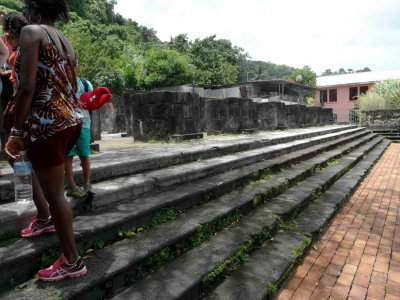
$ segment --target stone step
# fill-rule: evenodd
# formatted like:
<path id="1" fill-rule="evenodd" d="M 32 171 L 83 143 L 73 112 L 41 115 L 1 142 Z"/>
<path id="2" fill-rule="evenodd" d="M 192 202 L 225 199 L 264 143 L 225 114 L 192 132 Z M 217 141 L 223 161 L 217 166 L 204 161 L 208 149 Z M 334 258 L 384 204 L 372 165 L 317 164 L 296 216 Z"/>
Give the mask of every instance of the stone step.
<path id="1" fill-rule="evenodd" d="M 310 237 L 317 238 L 319 233 L 323 230 L 342 203 L 348 199 L 359 183 L 391 142 L 383 141 L 384 142 L 369 154 L 351 170 L 336 182 L 322 195 L 310 204 L 307 209 L 300 213 L 295 220 L 296 224 L 295 228 L 290 229 L 286 231 L 278 233 L 271 242 L 263 246 L 250 255 L 242 265 L 239 270 L 235 272 L 217 287 L 206 299 L 214 300 L 243 299 L 250 299 L 247 295 L 251 295 L 251 299 L 267 299 L 272 298 L 274 293 L 287 278 L 291 271 L 296 265 L 298 261 L 305 253 L 311 242 Z"/>
<path id="2" fill-rule="evenodd" d="M 279 155 L 293 153 L 297 152 L 301 154 L 300 159 L 308 153 L 312 155 L 314 152 L 323 151 L 331 147 L 368 134 L 366 130 L 356 131 L 350 129 L 351 134 L 347 131 L 286 143 L 238 153 L 234 155 L 227 155 L 202 161 L 184 164 L 159 170 L 151 171 L 140 174 L 99 183 L 93 185 L 93 189 L 96 194 L 94 198 L 91 202 L 81 199 L 70 199 L 71 206 L 74 207 L 75 214 L 80 214 L 85 207 L 90 206 L 91 210 L 100 210 L 110 206 L 114 206 L 121 202 L 129 202 L 142 196 L 149 192 L 161 191 L 173 185 L 190 181 L 204 177 L 209 177 L 216 173 L 220 173 L 230 169 L 235 168 L 262 160 L 267 158 L 271 159 Z M 0 216 L 1 234 L 8 230 L 17 230 L 27 225 L 36 212 L 34 205 L 21 205 L 14 202 L 0 205 L 2 212 Z M 315 145 L 315 149 L 309 149 L 304 152 L 303 150 Z M 366 138 L 372 138 L 373 134 L 369 134 Z"/>
<path id="3" fill-rule="evenodd" d="M 394 141 L 399 141 L 400 140 L 400 136 L 385 136 L 386 139 Z"/>
<path id="4" fill-rule="evenodd" d="M 204 246 L 191 250 L 177 259 L 160 268 L 160 270 L 142 280 L 113 298 L 113 300 L 132 299 L 199 299 L 203 292 L 203 283 L 212 280 L 212 276 L 217 277 L 216 273 L 221 271 L 222 264 L 227 264 L 227 260 L 232 260 L 234 255 L 238 252 L 240 246 L 243 246 L 249 243 L 249 237 L 262 236 L 268 225 L 265 221 L 264 226 L 260 226 L 262 219 L 256 218 L 251 214 L 244 222 L 239 223 L 238 227 L 226 230 L 212 238 Z M 274 237 L 272 244 L 278 237 L 278 243 L 285 241 L 281 248 L 286 247 L 290 249 L 289 255 L 293 252 L 292 244 L 299 248 L 307 240 L 303 233 L 287 234 L 286 239 L 279 239 L 280 232 Z M 350 166 L 353 164 L 355 158 L 359 157 L 355 160 L 360 160 L 365 154 L 366 147 L 361 147 L 357 152 L 353 152 L 348 156 L 343 157 L 343 161 L 349 160 L 353 162 L 348 162 Z M 320 179 L 320 175 L 323 173 L 329 174 L 329 177 L 335 177 L 337 170 L 336 166 L 332 166 L 327 168 L 320 173 L 309 178 L 311 182 L 315 183 L 315 179 Z M 268 207 L 265 206 L 255 210 L 255 214 L 262 214 L 270 219 L 277 216 L 269 211 Z M 265 297 L 260 297 L 251 293 L 242 293 L 239 295 L 251 295 L 251 298 L 244 298 L 238 297 L 238 292 L 223 299 L 265 299 Z M 273 274 L 276 269 L 266 266 L 262 270 L 262 274 Z M 313 194 L 310 189 L 308 197 L 304 193 L 298 195 L 298 201 L 304 201 Z M 236 290 L 241 289 L 242 285 L 239 281 L 236 281 Z M 236 228 L 245 229 L 245 234 L 241 231 L 233 233 Z M 259 260 L 254 260 L 254 267 L 258 272 L 257 264 Z M 271 256 L 271 261 L 280 257 L 278 256 Z M 307 178 L 300 186 L 306 185 Z M 327 180 L 322 186 L 330 184 Z M 276 251 L 276 255 L 283 252 Z M 369 146 L 375 146 L 371 142 Z M 289 263 L 293 260 L 290 258 Z"/>
<path id="5" fill-rule="evenodd" d="M 261 162 L 253 165 L 178 187 L 172 190 L 155 195 L 138 199 L 131 204 L 119 205 L 114 208 L 104 212 L 94 213 L 77 217 L 74 221 L 75 235 L 78 245 L 82 248 L 87 249 L 98 240 L 105 242 L 115 239 L 117 230 L 125 230 L 144 223 L 157 213 L 161 208 L 174 207 L 178 209 L 185 209 L 201 202 L 211 193 L 215 196 L 220 195 L 242 184 L 245 179 L 251 178 L 256 179 L 253 173 L 261 173 L 266 169 L 278 169 L 284 166 L 330 149 L 347 141 L 347 143 L 314 158 L 310 159 L 311 163 L 306 161 L 273 176 L 267 182 L 263 181 L 262 185 L 264 190 L 268 187 L 272 191 L 277 191 L 281 188 L 287 186 L 288 182 L 293 182 L 306 176 L 315 168 L 324 164 L 329 160 L 340 156 L 370 140 L 374 135 L 370 134 L 366 136 L 358 133 L 347 137 L 321 145 L 315 146 L 268 161 Z M 9 272 L 0 275 L 0 286 L 12 279 L 15 283 L 22 279 L 21 274 L 31 274 L 36 270 L 32 261 L 37 261 L 45 250 L 57 246 L 58 242 L 54 234 L 33 239 L 21 239 L 4 244 L 0 249 L 0 269 L 8 270 L 8 266 L 19 264 L 19 269 L 17 273 Z M 249 195 L 259 191 L 256 185 L 252 185 Z M 7 254 L 14 253 L 12 257 Z M 358 139 L 349 143 L 354 138 Z M 231 199 L 230 195 L 226 196 Z"/>
<path id="6" fill-rule="evenodd" d="M 172 249 L 167 247 L 182 245 L 183 241 L 207 224 L 216 224 L 215 222 L 235 211 L 235 207 L 242 209 L 252 204 L 256 196 L 269 187 L 268 180 L 265 180 L 245 188 L 222 197 L 186 212 L 175 220 L 149 229 L 139 234 L 133 239 L 129 239 L 117 242 L 94 253 L 86 259 L 88 267 L 91 271 L 86 277 L 50 285 L 43 285 L 32 280 L 24 284 L 21 290 L 3 294 L 4 299 L 19 299 L 33 297 L 40 297 L 53 300 L 52 295 L 66 299 L 97 299 L 102 298 L 124 284 L 128 278 L 134 276 L 133 270 L 138 268 L 143 260 L 150 257 L 162 249 Z M 200 279 L 196 281 L 196 286 L 204 276 L 235 251 L 247 239 L 255 234 L 260 234 L 265 230 L 272 230 L 278 217 L 262 210 L 257 210 L 238 227 L 235 227 L 231 230 L 224 230 L 209 241 L 179 257 L 171 264 L 179 265 L 183 268 L 171 273 L 164 271 L 170 269 L 169 264 L 140 282 L 138 286 L 146 282 L 158 274 L 164 274 L 168 273 L 172 280 L 177 273 L 188 275 L 185 271 L 196 269 L 195 274 L 182 278 L 178 285 L 182 286 L 182 282 L 189 284 L 186 280 L 193 279 L 193 276 Z M 379 141 L 375 139 L 358 149 L 360 157 Z M 159 294 L 161 298 L 151 298 L 153 294 L 148 298 L 143 299 L 170 299 L 164 294 Z M 161 284 L 157 290 L 150 289 L 140 290 L 144 293 L 153 291 L 159 293 Z M 188 266 L 196 262 L 200 264 L 188 268 L 182 263 L 186 262 Z M 174 293 L 178 291 L 172 282 L 170 286 Z M 287 180 L 281 177 L 274 178 L 282 183 Z M 303 169 L 305 167 L 300 164 L 292 168 Z M 288 174 L 295 174 L 294 170 L 287 169 Z M 193 255 L 197 248 L 200 253 Z M 134 297 L 124 299 L 141 299 Z M 186 258 L 191 254 L 190 259 Z M 350 155 L 355 155 L 352 151 Z M 208 264 L 211 260 L 213 264 Z"/>
<path id="7" fill-rule="evenodd" d="M 91 178 L 92 182 L 99 182 L 107 179 L 119 177 L 157 169 L 198 160 L 199 158 L 203 159 L 250 150 L 273 145 L 334 133 L 353 129 L 355 131 L 364 130 L 355 126 L 326 126 L 321 128 L 301 129 L 286 131 L 279 131 L 264 133 L 248 137 L 236 136 L 219 139 L 178 144 L 166 144 L 154 145 L 97 154 L 91 156 Z M 0 177 L 0 203 L 5 203 L 13 201 L 14 197 L 13 182 L 13 171 L 11 167 L 4 168 Z M 81 180 L 82 174 L 79 164 L 79 159 L 75 159 L 74 166 L 74 175 L 77 179 L 78 184 Z M 350 130 L 347 134 L 351 134 Z"/>

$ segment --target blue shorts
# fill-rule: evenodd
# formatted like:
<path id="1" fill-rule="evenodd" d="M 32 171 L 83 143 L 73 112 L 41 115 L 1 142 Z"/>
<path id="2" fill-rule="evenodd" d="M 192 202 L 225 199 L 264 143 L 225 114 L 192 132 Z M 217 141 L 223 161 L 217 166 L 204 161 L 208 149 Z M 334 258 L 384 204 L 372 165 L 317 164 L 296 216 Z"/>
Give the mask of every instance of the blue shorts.
<path id="1" fill-rule="evenodd" d="M 76 144 L 68 154 L 67 156 L 72 156 L 76 155 L 81 156 L 89 156 L 90 154 L 90 142 L 91 138 L 90 133 L 90 128 L 82 128 L 81 131 L 80 135 Z"/>

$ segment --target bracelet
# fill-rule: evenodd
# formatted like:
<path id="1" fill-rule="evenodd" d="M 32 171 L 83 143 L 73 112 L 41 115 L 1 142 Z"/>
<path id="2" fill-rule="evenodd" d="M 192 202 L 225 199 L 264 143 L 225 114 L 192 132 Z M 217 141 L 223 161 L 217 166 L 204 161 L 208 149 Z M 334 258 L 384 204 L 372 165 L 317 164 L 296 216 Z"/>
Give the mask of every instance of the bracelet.
<path id="1" fill-rule="evenodd" d="M 13 127 L 14 128 L 11 128 L 10 132 L 10 136 L 15 137 L 23 138 L 24 134 L 24 131 L 22 130 L 17 129 Z"/>
<path id="2" fill-rule="evenodd" d="M 13 138 L 22 139 L 24 138 L 20 136 L 10 135 L 9 138 Z"/>

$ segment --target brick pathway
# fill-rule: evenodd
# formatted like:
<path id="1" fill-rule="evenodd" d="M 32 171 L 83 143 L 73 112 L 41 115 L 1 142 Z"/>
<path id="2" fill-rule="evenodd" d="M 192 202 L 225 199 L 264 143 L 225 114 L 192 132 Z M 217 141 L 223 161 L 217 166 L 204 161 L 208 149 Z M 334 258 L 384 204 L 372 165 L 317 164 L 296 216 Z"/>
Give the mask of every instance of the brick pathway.
<path id="1" fill-rule="evenodd" d="M 276 299 L 281 300 L 301 300 L 314 299 L 318 300 L 331 299 L 366 299 L 370 300 L 395 299 L 400 300 L 400 217 L 399 213 L 400 195 L 400 144 L 392 143 L 379 161 L 360 185 L 357 190 L 332 221 L 320 239 L 305 257 L 303 261 L 297 268 L 293 276 L 281 290 Z"/>

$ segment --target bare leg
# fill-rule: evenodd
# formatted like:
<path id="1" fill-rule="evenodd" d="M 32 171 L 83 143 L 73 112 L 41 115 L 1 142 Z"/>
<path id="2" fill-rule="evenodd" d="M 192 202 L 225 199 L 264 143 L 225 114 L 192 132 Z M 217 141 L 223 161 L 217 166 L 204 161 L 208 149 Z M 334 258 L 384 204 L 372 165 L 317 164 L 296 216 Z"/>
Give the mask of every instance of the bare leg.
<path id="1" fill-rule="evenodd" d="M 81 163 L 83 174 L 83 183 L 86 184 L 90 183 L 90 161 L 89 156 L 80 156 Z"/>
<path id="2" fill-rule="evenodd" d="M 64 164 L 46 170 L 36 171 L 36 173 L 45 196 L 49 204 L 50 210 L 56 231 L 58 235 L 65 258 L 71 263 L 75 262 L 77 260 L 78 256 L 75 240 L 73 233 L 72 220 L 73 217 L 71 208 L 64 196 Z"/>
<path id="3" fill-rule="evenodd" d="M 32 173 L 32 184 L 33 196 L 33 200 L 36 206 L 38 213 L 37 218 L 41 220 L 47 220 L 50 216 L 50 212 L 48 202 L 47 202 L 36 175 L 34 171 Z"/>
<path id="4" fill-rule="evenodd" d="M 72 187 L 76 185 L 73 176 L 73 156 L 67 156 L 65 162 L 65 173 L 67 184 L 68 187 Z"/>

